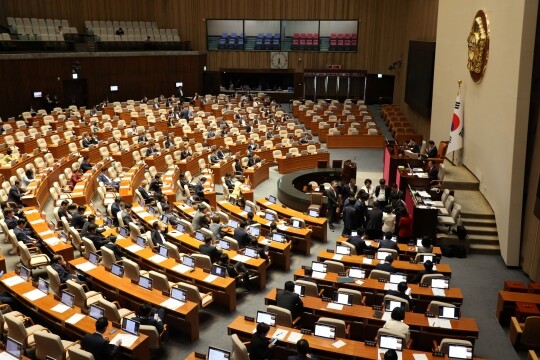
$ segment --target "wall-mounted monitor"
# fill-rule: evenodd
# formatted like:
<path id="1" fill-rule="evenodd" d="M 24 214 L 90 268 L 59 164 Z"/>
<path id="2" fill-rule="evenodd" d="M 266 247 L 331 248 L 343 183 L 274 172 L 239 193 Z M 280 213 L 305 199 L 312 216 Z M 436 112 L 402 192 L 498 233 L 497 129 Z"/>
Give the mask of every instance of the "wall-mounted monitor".
<path id="1" fill-rule="evenodd" d="M 118 85 L 110 85 L 110 91 L 113 92 L 117 92 L 119 90 Z"/>
<path id="2" fill-rule="evenodd" d="M 42 96 L 43 96 L 41 91 L 34 91 L 33 94 L 33 98 L 42 98 Z"/>
<path id="3" fill-rule="evenodd" d="M 78 74 L 77 73 L 73 73 L 72 75 L 72 79 L 78 79 Z"/>
<path id="4" fill-rule="evenodd" d="M 176 82 L 175 85 L 176 88 L 183 86 L 183 82 Z"/>

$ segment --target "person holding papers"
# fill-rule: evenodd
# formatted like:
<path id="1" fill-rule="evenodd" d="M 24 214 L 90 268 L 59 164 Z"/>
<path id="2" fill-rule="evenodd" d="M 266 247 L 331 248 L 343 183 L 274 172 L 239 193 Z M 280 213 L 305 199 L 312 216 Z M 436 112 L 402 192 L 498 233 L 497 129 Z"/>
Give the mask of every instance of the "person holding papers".
<path id="1" fill-rule="evenodd" d="M 262 322 L 257 324 L 256 331 L 253 336 L 248 348 L 249 350 L 249 356 L 250 360 L 265 360 L 273 358 L 273 353 L 272 349 L 274 344 L 270 343 L 270 340 L 266 338 L 270 328 L 268 324 Z"/>
<path id="2" fill-rule="evenodd" d="M 106 317 L 102 317 L 97 320 L 95 326 L 97 331 L 92 334 L 86 334 L 83 339 L 81 343 L 81 347 L 86 351 L 90 352 L 93 356 L 95 360 L 109 360 L 114 358 L 118 352 L 122 341 L 120 338 L 112 348 L 109 346 L 109 342 L 108 338 L 104 336 L 104 334 L 108 326 L 108 321 Z"/>
<path id="3" fill-rule="evenodd" d="M 386 322 L 383 328 L 386 329 L 398 332 L 404 335 L 406 339 L 406 342 L 408 342 L 410 337 L 409 325 L 403 323 L 405 316 L 405 309 L 402 307 L 395 307 L 391 313 L 391 319 Z"/>

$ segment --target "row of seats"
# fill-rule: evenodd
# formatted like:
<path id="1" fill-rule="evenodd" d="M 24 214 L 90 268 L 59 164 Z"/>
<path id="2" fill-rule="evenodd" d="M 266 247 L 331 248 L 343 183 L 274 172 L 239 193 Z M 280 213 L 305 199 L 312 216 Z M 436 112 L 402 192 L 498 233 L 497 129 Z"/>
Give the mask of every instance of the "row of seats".
<path id="1" fill-rule="evenodd" d="M 145 41 L 168 42 L 180 42 L 181 40 L 179 36 L 175 35 L 159 35 L 161 34 L 153 35 L 140 35 L 142 34 L 137 35 L 131 34 L 122 36 L 116 35 L 105 34 L 103 35 L 96 35 L 96 41 L 99 42 L 141 42 Z"/>
<path id="2" fill-rule="evenodd" d="M 7 20 L 8 26 L 11 34 L 56 34 L 60 26 L 64 33 L 71 33 L 75 29 L 74 33 L 77 33 L 76 29 L 69 26 L 68 20 L 55 19 L 29 18 L 18 18 L 8 17 Z"/>

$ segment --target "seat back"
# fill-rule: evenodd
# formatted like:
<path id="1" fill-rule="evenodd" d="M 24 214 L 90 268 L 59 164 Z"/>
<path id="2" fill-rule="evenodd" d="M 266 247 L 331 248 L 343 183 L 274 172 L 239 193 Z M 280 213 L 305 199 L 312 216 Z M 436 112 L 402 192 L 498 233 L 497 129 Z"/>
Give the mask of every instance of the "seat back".
<path id="1" fill-rule="evenodd" d="M 407 348 L 407 340 L 408 340 L 404 333 L 394 330 L 382 328 L 380 328 L 377 332 L 377 336 L 376 340 L 378 344 L 379 340 L 379 339 L 381 335 L 388 335 L 401 338 L 403 345 L 404 343 L 403 348 Z"/>
<path id="2" fill-rule="evenodd" d="M 161 273 L 157 272 L 153 270 L 149 270 L 149 275 L 152 280 L 152 286 L 153 288 L 163 292 L 170 292 L 170 285 L 167 276 Z"/>
<path id="3" fill-rule="evenodd" d="M 98 300 L 98 305 L 102 307 L 105 311 L 105 315 L 104 316 L 110 321 L 114 323 L 119 324 L 121 323 L 121 317 L 119 312 L 118 309 L 115 304 L 109 301 L 102 298 Z"/>
<path id="4" fill-rule="evenodd" d="M 380 279 L 384 279 L 387 281 L 391 280 L 390 279 L 390 272 L 388 272 L 380 270 L 373 269 L 370 273 L 369 275 L 369 279 L 373 279 L 377 280 Z"/>
<path id="5" fill-rule="evenodd" d="M 196 286 L 188 283 L 182 282 L 180 282 L 176 285 L 181 289 L 182 289 L 186 291 L 186 300 L 198 304 L 199 308 L 202 308 L 202 304 L 200 292 Z"/>
<path id="6" fill-rule="evenodd" d="M 22 264 L 29 269 L 32 269 L 32 267 L 30 263 L 31 257 L 30 253 L 26 245 L 21 241 L 18 242 L 20 252 L 20 256 Z"/>
<path id="7" fill-rule="evenodd" d="M 52 266 L 48 265 L 47 264 L 46 269 L 48 276 L 49 283 L 49 287 L 53 292 L 56 296 L 60 297 L 61 293 L 61 287 L 62 285 L 58 274 L 57 271 L 52 268 Z"/>
<path id="8" fill-rule="evenodd" d="M 112 269 L 112 264 L 116 262 L 116 258 L 114 252 L 109 248 L 105 246 L 104 246 L 100 248 L 102 257 L 101 264 L 108 270 Z"/>
<path id="9" fill-rule="evenodd" d="M 292 323 L 293 321 L 291 312 L 287 309 L 274 305 L 269 305 L 268 304 L 267 309 L 268 312 L 276 314 L 276 325 L 279 326 L 292 327 Z"/>
<path id="10" fill-rule="evenodd" d="M 338 292 L 352 295 L 353 297 L 353 304 L 363 305 L 363 297 L 361 292 L 360 291 L 346 288 L 340 288 L 336 291 Z"/>
<path id="11" fill-rule="evenodd" d="M 338 261 L 330 260 L 325 260 L 324 262 L 327 266 L 327 271 L 330 272 L 336 273 L 343 272 L 345 271 L 344 264 Z"/>
<path id="12" fill-rule="evenodd" d="M 97 254 L 97 249 L 94 244 L 91 240 L 85 237 L 82 237 L 82 241 L 84 245 L 84 258 L 87 259 L 88 259 L 91 252 L 96 252 Z"/>
<path id="13" fill-rule="evenodd" d="M 423 258 L 425 256 L 433 256 L 433 259 L 437 258 L 435 257 L 437 256 L 433 253 L 429 253 L 425 252 L 425 253 L 420 252 L 415 255 L 415 260 L 416 262 L 420 262 Z"/>
<path id="14" fill-rule="evenodd" d="M 387 294 L 387 295 L 384 296 L 383 301 L 383 305 L 384 307 L 384 303 L 388 300 L 400 302 L 405 304 L 405 311 L 409 311 L 409 302 L 403 298 Z"/>
<path id="15" fill-rule="evenodd" d="M 8 327 L 8 336 L 22 344 L 25 349 L 27 346 L 27 332 L 21 317 L 18 317 L 11 314 L 6 314 L 4 317 L 6 323 Z"/>
<path id="16" fill-rule="evenodd" d="M 34 338 L 36 346 L 36 355 L 37 359 L 45 359 L 47 355 L 54 359 L 64 359 L 64 349 L 61 338 L 57 335 L 52 333 L 46 332 L 38 332 L 34 334 Z"/>
<path id="17" fill-rule="evenodd" d="M 124 275 L 128 278 L 134 281 L 138 281 L 140 276 L 140 269 L 138 264 L 133 261 L 128 259 L 124 259 L 123 261 L 124 269 Z"/>
<path id="18" fill-rule="evenodd" d="M 352 244 L 346 241 L 344 241 L 339 244 L 342 246 L 344 246 L 350 248 L 350 251 L 351 255 L 357 255 L 355 246 Z"/>
<path id="19" fill-rule="evenodd" d="M 67 280 L 66 283 L 68 291 L 73 295 L 74 295 L 74 305 L 82 309 L 87 309 L 88 307 L 87 301 L 87 297 L 85 292 L 83 286 L 76 282 L 72 280 Z"/>
<path id="20" fill-rule="evenodd" d="M 535 348 L 540 347 L 540 316 L 530 316 L 526 318 L 524 327 L 523 328 L 523 332 L 521 338 L 521 344 L 529 348 Z"/>
<path id="21" fill-rule="evenodd" d="M 195 260 L 196 266 L 204 269 L 210 271 L 212 266 L 211 258 L 207 255 L 195 253 L 191 255 Z"/>
<path id="22" fill-rule="evenodd" d="M 470 341 L 458 339 L 453 339 L 445 338 L 443 339 L 442 339 L 440 344 L 439 347 L 439 351 L 448 354 L 448 345 L 451 344 L 456 344 L 468 346 L 472 346 L 472 344 Z"/>
<path id="23" fill-rule="evenodd" d="M 79 348 L 75 347 L 71 347 L 67 350 L 71 360 L 95 360 L 94 356 L 91 353 Z"/>
<path id="24" fill-rule="evenodd" d="M 326 317 L 323 317 L 319 318 L 318 322 L 323 324 L 335 326 L 336 331 L 335 333 L 336 337 L 341 338 L 346 338 L 347 336 L 346 329 L 346 325 L 344 320 L 335 319 Z"/>
<path id="25" fill-rule="evenodd" d="M 249 356 L 247 348 L 243 342 L 239 339 L 237 334 L 233 334 L 229 337 L 231 337 L 232 345 L 232 360 L 249 360 Z"/>
<path id="26" fill-rule="evenodd" d="M 379 251 L 387 253 L 391 253 L 393 260 L 397 260 L 398 258 L 398 252 L 394 249 L 384 248 L 377 250 Z"/>
<path id="27" fill-rule="evenodd" d="M 445 276 L 442 274 L 426 274 L 424 275 L 423 275 L 420 281 L 421 284 L 426 284 L 430 286 L 433 278 L 441 278 Z"/>
<path id="28" fill-rule="evenodd" d="M 180 259 L 180 253 L 177 245 L 168 241 L 167 241 L 163 243 L 163 246 L 169 250 L 168 253 L 169 257 L 173 258 L 174 259 Z"/>
<path id="29" fill-rule="evenodd" d="M 303 285 L 305 288 L 305 296 L 319 297 L 318 285 L 317 284 L 310 281 L 301 280 L 297 280 L 296 279 L 295 284 L 299 285 Z"/>
<path id="30" fill-rule="evenodd" d="M 160 348 L 160 339 L 159 334 L 155 326 L 151 325 L 140 325 L 139 329 L 140 333 L 145 335 L 148 336 L 148 346 L 151 350 L 155 350 Z"/>
<path id="31" fill-rule="evenodd" d="M 426 312 L 433 314 L 436 316 L 438 315 L 440 306 L 451 307 L 455 307 L 455 305 L 454 304 L 438 301 L 431 301 L 428 305 Z"/>

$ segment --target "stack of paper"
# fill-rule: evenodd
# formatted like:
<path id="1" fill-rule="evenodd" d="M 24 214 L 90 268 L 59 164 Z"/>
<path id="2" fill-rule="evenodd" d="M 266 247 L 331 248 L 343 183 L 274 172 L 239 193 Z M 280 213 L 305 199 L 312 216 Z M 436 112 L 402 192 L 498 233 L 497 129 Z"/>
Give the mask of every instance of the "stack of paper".
<path id="1" fill-rule="evenodd" d="M 23 294 L 23 296 L 27 298 L 31 301 L 34 301 L 41 298 L 46 296 L 46 294 L 42 291 L 38 289 L 35 289 Z"/>
<path id="2" fill-rule="evenodd" d="M 362 261 L 363 264 L 366 264 L 371 265 L 372 263 L 372 259 L 367 258 L 363 258 Z"/>
<path id="3" fill-rule="evenodd" d="M 329 302 L 327 306 L 328 309 L 338 310 L 342 310 L 343 309 L 343 305 L 342 304 L 338 304 L 330 302 Z"/>
<path id="4" fill-rule="evenodd" d="M 302 337 L 302 335 L 300 332 L 296 332 L 292 331 L 291 332 L 287 340 L 288 342 L 296 344 Z"/>
<path id="5" fill-rule="evenodd" d="M 79 313 L 73 315 L 64 322 L 71 324 L 74 324 L 78 322 L 85 317 L 85 316 L 86 315 Z"/>
<path id="6" fill-rule="evenodd" d="M 6 286 L 11 287 L 21 283 L 25 282 L 25 280 L 19 276 L 14 276 L 7 279 L 4 279 L 3 282 Z"/>
<path id="7" fill-rule="evenodd" d="M 62 303 L 58 303 L 57 305 L 51 308 L 51 310 L 59 313 L 63 313 L 72 308 Z"/>
<path id="8" fill-rule="evenodd" d="M 324 279 L 326 275 L 326 273 L 319 272 L 317 271 L 313 271 L 312 274 L 312 278 L 319 279 Z"/>

